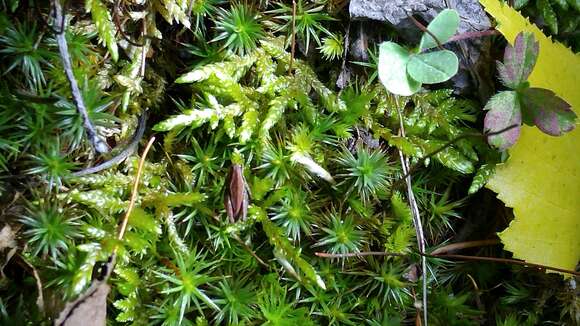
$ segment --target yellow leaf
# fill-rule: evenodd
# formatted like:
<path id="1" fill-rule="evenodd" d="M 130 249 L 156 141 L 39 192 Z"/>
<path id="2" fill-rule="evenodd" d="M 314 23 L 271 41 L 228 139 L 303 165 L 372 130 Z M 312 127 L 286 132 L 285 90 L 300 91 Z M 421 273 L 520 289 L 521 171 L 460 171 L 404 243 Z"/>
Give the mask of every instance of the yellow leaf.
<path id="1" fill-rule="evenodd" d="M 498 198 L 508 206 L 514 208 L 515 218 L 507 229 L 500 233 L 500 237 L 506 249 L 514 253 L 515 257 L 534 263 L 574 270 L 580 256 L 580 161 L 577 156 L 580 151 L 580 133 L 577 129 L 562 137 L 551 137 L 544 134 L 536 128 L 524 127 L 520 139 L 510 152 L 510 158 L 507 163 L 497 168 L 495 174 L 488 183 L 487 187 L 498 193 Z"/>
<path id="2" fill-rule="evenodd" d="M 580 151 L 580 132 L 575 130 L 561 137 L 553 137 L 540 132 L 537 128 L 523 127 L 520 139 L 510 151 L 510 157 L 506 163 L 498 167 L 495 174 L 486 186 L 497 193 L 499 198 L 508 206 L 514 208 L 514 219 L 508 228 L 499 234 L 506 250 L 513 252 L 515 257 L 534 263 L 574 270 L 580 258 L 580 161 L 577 156 Z M 550 89 L 569 103 L 577 113 L 580 106 L 580 57 L 559 43 L 553 42 L 518 12 L 496 0 L 479 0 L 498 23 L 497 28 L 510 43 L 514 41 L 517 34 L 522 31 L 532 32 L 540 44 L 538 60 L 529 80 L 531 86 Z"/>

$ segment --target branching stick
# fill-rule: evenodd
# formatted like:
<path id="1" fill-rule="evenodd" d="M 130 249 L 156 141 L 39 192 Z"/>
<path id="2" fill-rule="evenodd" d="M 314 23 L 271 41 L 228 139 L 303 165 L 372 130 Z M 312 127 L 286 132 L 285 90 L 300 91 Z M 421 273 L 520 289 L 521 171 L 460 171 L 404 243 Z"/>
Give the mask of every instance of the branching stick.
<path id="1" fill-rule="evenodd" d="M 139 142 L 143 136 L 145 130 L 147 118 L 147 111 L 143 111 L 143 112 L 139 118 L 138 126 L 129 143 L 121 152 L 109 160 L 102 163 L 98 165 L 91 167 L 72 173 L 72 176 L 77 177 L 91 174 L 96 173 L 101 171 L 112 167 L 118 164 L 128 157 L 132 155 L 137 149 Z"/>
<path id="2" fill-rule="evenodd" d="M 76 108 L 83 121 L 83 125 L 89 141 L 93 149 L 99 153 L 105 153 L 109 151 L 109 147 L 106 142 L 99 137 L 94 126 L 91 121 L 77 82 L 74 75 L 70 56 L 66 39 L 66 23 L 64 17 L 63 8 L 60 0 L 51 0 L 54 8 L 54 21 L 56 25 L 61 21 L 61 26 L 54 28 L 60 55 L 66 76 L 71 88 L 72 98 Z"/>
<path id="3" fill-rule="evenodd" d="M 457 142 L 463 139 L 474 137 L 481 137 L 486 138 L 492 136 L 501 134 L 517 127 L 520 125 L 512 125 L 495 132 L 475 133 L 465 133 L 449 141 L 436 150 L 422 157 L 412 166 L 411 166 L 407 172 L 393 183 L 392 188 L 393 189 L 395 188 L 410 175 L 416 171 L 426 160 L 436 155 Z"/>

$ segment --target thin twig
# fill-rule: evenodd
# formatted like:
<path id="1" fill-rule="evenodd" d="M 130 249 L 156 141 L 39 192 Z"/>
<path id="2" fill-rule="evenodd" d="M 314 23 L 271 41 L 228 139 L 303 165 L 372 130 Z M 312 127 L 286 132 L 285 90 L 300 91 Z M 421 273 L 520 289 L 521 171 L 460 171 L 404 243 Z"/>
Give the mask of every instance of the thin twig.
<path id="1" fill-rule="evenodd" d="M 459 260 L 482 261 L 499 263 L 503 263 L 522 266 L 555 271 L 576 276 L 580 276 L 580 272 L 545 265 L 526 262 L 521 260 L 504 258 L 489 257 L 471 256 L 465 255 L 445 254 L 435 255 L 423 253 L 417 253 L 424 257 L 435 258 L 439 258 L 453 260 Z M 407 256 L 409 255 L 395 253 L 370 251 L 372 252 L 345 253 L 343 254 L 333 254 L 318 252 L 314 255 L 324 258 L 340 258 L 370 256 Z"/>
<path id="2" fill-rule="evenodd" d="M 39 309 L 39 311 L 44 312 L 45 308 L 45 305 L 43 293 L 43 286 L 39 275 L 35 267 L 22 256 L 20 257 L 22 261 L 22 262 L 30 268 L 32 272 L 34 278 L 35 278 L 38 295 L 36 302 L 37 306 Z"/>
<path id="3" fill-rule="evenodd" d="M 293 0 L 292 15 L 292 29 L 291 34 L 292 32 L 291 39 L 291 54 L 288 71 L 291 76 L 292 73 L 292 68 L 295 54 L 296 36 L 295 26 L 296 18 L 296 2 L 297 1 Z"/>
<path id="4" fill-rule="evenodd" d="M 138 190 L 141 176 L 145 160 L 146 157 L 152 145 L 155 140 L 155 137 L 151 137 L 144 150 L 140 159 L 134 182 L 130 200 L 129 205 L 122 221 L 119 232 L 118 236 L 118 240 L 122 240 L 126 231 L 127 226 L 130 215 L 134 207 L 138 194 Z"/>
<path id="5" fill-rule="evenodd" d="M 489 239 L 485 240 L 471 241 L 455 243 L 451 244 L 438 248 L 431 253 L 431 255 L 438 255 L 452 251 L 469 248 L 495 245 L 500 243 L 499 239 Z"/>
<path id="6" fill-rule="evenodd" d="M 139 118 L 138 126 L 130 141 L 126 147 L 118 154 L 112 158 L 98 165 L 86 168 L 82 170 L 78 171 L 72 173 L 71 176 L 76 177 L 82 176 L 95 173 L 112 167 L 118 164 L 134 153 L 137 149 L 138 145 L 140 141 L 143 136 L 145 130 L 147 118 L 147 112 L 145 109 Z"/>
<path id="7" fill-rule="evenodd" d="M 405 180 L 409 176 L 413 173 L 428 159 L 436 155 L 462 139 L 474 137 L 481 137 L 485 138 L 503 133 L 520 126 L 520 125 L 515 124 L 495 132 L 477 133 L 466 133 L 459 136 L 449 141 L 436 150 L 422 157 L 405 173 L 398 179 L 394 182 L 391 188 L 393 189 L 399 186 L 399 184 Z"/>
<path id="8" fill-rule="evenodd" d="M 426 241 L 424 235 L 419 209 L 415 197 L 412 187 L 412 183 L 409 165 L 409 160 L 404 155 L 400 148 L 398 151 L 402 166 L 403 172 L 406 176 L 405 179 L 407 187 L 407 195 L 411 210 L 417 238 L 419 252 L 422 254 L 425 252 L 425 247 Z M 427 299 L 428 295 L 427 290 L 427 266 L 426 257 L 422 256 L 421 260 L 422 270 L 422 281 L 423 293 L 422 297 L 423 305 L 423 313 L 424 325 L 428 326 L 428 312 L 427 305 L 428 301 Z M 397 109 L 399 117 L 400 127 L 399 131 L 402 137 L 406 137 L 402 115 L 400 107 L 397 104 Z"/>
<path id="9" fill-rule="evenodd" d="M 315 252 L 315 255 L 319 257 L 326 258 L 348 258 L 353 257 L 376 256 L 406 256 L 406 254 L 396 253 L 385 252 L 375 251 L 370 251 L 368 252 L 345 253 L 343 254 L 336 254 L 320 252 Z"/>
<path id="10" fill-rule="evenodd" d="M 140 77 L 143 78 L 145 77 L 146 57 L 149 46 L 144 46 L 151 42 L 147 40 L 145 42 L 144 40 L 144 45 L 141 49 L 141 62 L 140 73 Z M 142 36 L 144 37 L 146 33 L 147 29 L 146 22 L 143 18 L 142 25 Z"/>
<path id="11" fill-rule="evenodd" d="M 501 263 L 505 263 L 509 264 L 518 265 L 526 267 L 532 267 L 540 269 L 550 270 L 573 275 L 580 276 L 580 272 L 545 265 L 526 262 L 521 260 L 504 258 L 486 257 L 475 256 L 461 255 L 450 254 L 434 255 L 425 254 L 424 256 L 434 258 L 455 259 L 459 260 L 482 261 Z"/>
<path id="12" fill-rule="evenodd" d="M 60 28 L 57 29 L 56 38 L 58 45 L 60 55 L 65 73 L 70 85 L 73 101 L 78 112 L 82 119 L 84 128 L 90 143 L 96 152 L 101 153 L 105 153 L 109 151 L 109 147 L 106 142 L 99 137 L 94 126 L 91 121 L 89 116 L 77 82 L 74 75 L 72 65 L 65 34 L 66 28 L 66 23 L 64 17 L 63 8 L 60 0 L 52 0 L 55 17 L 55 24 L 58 22 L 62 22 Z"/>

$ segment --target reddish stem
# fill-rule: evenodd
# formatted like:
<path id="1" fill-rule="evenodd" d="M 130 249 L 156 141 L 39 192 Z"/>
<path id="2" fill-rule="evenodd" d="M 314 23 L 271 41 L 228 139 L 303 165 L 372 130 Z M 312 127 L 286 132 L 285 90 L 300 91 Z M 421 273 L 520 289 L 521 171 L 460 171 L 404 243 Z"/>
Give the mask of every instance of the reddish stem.
<path id="1" fill-rule="evenodd" d="M 501 242 L 497 239 L 489 239 L 487 240 L 469 241 L 450 244 L 442 247 L 438 248 L 431 253 L 431 255 L 438 255 L 452 251 L 468 248 L 495 245 Z"/>
<path id="2" fill-rule="evenodd" d="M 488 36 L 498 35 L 502 34 L 498 31 L 494 29 L 488 29 L 490 30 L 478 31 L 470 32 L 466 32 L 452 36 L 446 43 L 475 38 L 483 37 Z"/>

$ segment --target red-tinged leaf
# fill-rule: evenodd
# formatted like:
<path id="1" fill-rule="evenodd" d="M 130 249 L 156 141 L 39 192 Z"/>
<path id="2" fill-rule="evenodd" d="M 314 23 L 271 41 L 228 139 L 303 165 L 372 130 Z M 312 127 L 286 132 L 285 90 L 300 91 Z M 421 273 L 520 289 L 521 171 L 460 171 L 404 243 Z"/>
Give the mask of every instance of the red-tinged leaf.
<path id="1" fill-rule="evenodd" d="M 517 93 L 513 91 L 505 91 L 497 94 L 489 100 L 484 109 L 489 111 L 486 115 L 484 121 L 484 126 L 485 132 L 491 133 L 500 131 L 514 125 L 518 126 L 498 134 L 489 136 L 488 139 L 489 144 L 496 147 L 502 151 L 514 145 L 518 138 L 520 133 L 520 126 L 522 121 L 522 117 Z"/>
<path id="2" fill-rule="evenodd" d="M 516 38 L 513 46 L 506 47 L 504 54 L 504 59 L 503 64 L 498 62 L 498 70 L 501 81 L 507 87 L 514 89 L 518 88 L 520 84 L 526 82 L 535 65 L 539 50 L 539 43 L 535 41 L 533 34 L 521 32 Z"/>
<path id="3" fill-rule="evenodd" d="M 522 99 L 523 111 L 524 115 L 536 125 L 540 130 L 549 135 L 555 136 L 559 136 L 574 129 L 577 116 L 572 110 L 570 105 L 551 91 L 547 89 L 539 88 L 529 88 L 523 91 Z"/>

